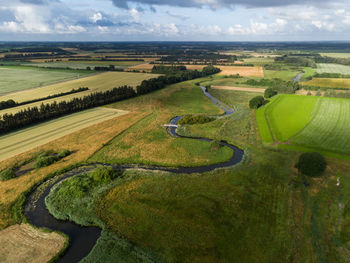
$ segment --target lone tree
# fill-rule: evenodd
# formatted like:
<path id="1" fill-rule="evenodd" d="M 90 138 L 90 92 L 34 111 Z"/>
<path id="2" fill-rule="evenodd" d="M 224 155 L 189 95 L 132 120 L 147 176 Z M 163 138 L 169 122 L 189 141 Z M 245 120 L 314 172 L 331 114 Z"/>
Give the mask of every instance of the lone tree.
<path id="1" fill-rule="evenodd" d="M 277 95 L 277 91 L 275 89 L 271 88 L 267 88 L 264 93 L 264 97 L 266 98 L 270 98 L 276 95 Z"/>
<path id="2" fill-rule="evenodd" d="M 249 103 L 250 108 L 253 109 L 257 109 L 261 106 L 264 105 L 265 101 L 263 97 L 261 96 L 257 96 L 253 98 L 252 98 Z"/>
<path id="3" fill-rule="evenodd" d="M 313 153 L 304 153 L 300 155 L 299 160 L 296 166 L 297 169 L 298 167 L 299 172 L 308 176 L 315 177 L 321 176 L 324 172 L 327 166 L 327 163 L 324 157 L 320 154 L 316 152 L 311 152 Z"/>

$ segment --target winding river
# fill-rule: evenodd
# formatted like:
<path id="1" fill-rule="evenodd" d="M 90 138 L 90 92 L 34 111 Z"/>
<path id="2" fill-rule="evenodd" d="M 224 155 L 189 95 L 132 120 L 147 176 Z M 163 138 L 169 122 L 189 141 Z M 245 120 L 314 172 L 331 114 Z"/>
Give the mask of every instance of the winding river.
<path id="1" fill-rule="evenodd" d="M 94 164 L 87 167 L 74 169 L 61 176 L 58 176 L 46 182 L 35 190 L 31 194 L 27 199 L 24 210 L 25 215 L 30 223 L 38 227 L 44 227 L 55 231 L 59 231 L 69 236 L 70 245 L 63 255 L 56 261 L 65 263 L 78 262 L 87 256 L 95 244 L 101 233 L 101 229 L 97 227 L 83 227 L 69 221 L 58 220 L 51 215 L 48 211 L 45 204 L 45 199 L 54 185 L 72 176 L 90 171 L 98 164 Z M 220 163 L 195 167 L 185 167 L 171 168 L 163 166 L 124 165 L 114 165 L 99 163 L 99 165 L 111 166 L 115 169 L 142 168 L 148 170 L 157 170 L 175 173 L 183 173 L 187 174 L 208 172 L 218 168 L 230 167 L 241 162 L 244 155 L 244 151 L 237 147 L 222 141 L 221 140 L 220 144 L 233 150 L 234 152 L 233 156 L 227 161 Z M 207 92 L 205 87 L 201 86 L 203 93 L 216 105 L 225 111 L 225 115 L 233 114 L 234 110 L 212 96 Z M 170 136 L 177 138 L 186 138 L 210 142 L 210 139 L 193 137 L 182 136 L 176 133 L 176 127 L 168 127 L 167 130 Z M 169 123 L 176 124 L 183 116 L 174 117 Z"/>

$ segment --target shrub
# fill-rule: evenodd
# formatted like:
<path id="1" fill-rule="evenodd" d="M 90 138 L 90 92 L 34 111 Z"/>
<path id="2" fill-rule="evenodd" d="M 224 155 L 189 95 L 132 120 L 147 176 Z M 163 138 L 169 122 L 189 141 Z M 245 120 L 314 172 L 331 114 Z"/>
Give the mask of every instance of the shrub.
<path id="1" fill-rule="evenodd" d="M 106 183 L 110 182 L 118 176 L 117 172 L 110 166 L 106 167 L 99 167 L 93 170 L 90 174 L 91 178 L 96 182 L 99 183 Z"/>
<path id="2" fill-rule="evenodd" d="M 57 156 L 58 156 L 58 158 L 62 159 L 63 158 L 71 154 L 72 153 L 68 150 L 64 150 L 60 152 L 59 152 Z"/>
<path id="3" fill-rule="evenodd" d="M 257 109 L 261 106 L 265 104 L 265 102 L 264 97 L 260 96 L 255 96 L 257 97 L 252 98 L 249 103 L 249 107 L 252 109 Z"/>
<path id="4" fill-rule="evenodd" d="M 300 155 L 299 160 L 296 166 L 298 168 L 299 172 L 308 176 L 314 177 L 321 176 L 324 172 L 327 166 L 327 163 L 324 157 L 320 154 L 316 152 L 312 152 L 314 153 L 304 153 Z"/>
<path id="5" fill-rule="evenodd" d="M 179 123 L 180 125 L 189 124 L 202 124 L 210 122 L 215 120 L 215 118 L 214 117 L 210 117 L 203 115 L 186 115 L 180 119 Z"/>
<path id="6" fill-rule="evenodd" d="M 210 145 L 211 151 L 215 151 L 219 150 L 222 146 L 219 141 L 215 140 L 214 140 L 212 141 L 211 141 Z"/>
<path id="7" fill-rule="evenodd" d="M 16 175 L 14 171 L 12 170 L 14 169 L 9 169 L 11 168 L 7 169 L 6 169 L 0 172 L 0 180 L 3 181 L 9 180 L 16 177 Z"/>
<path id="8" fill-rule="evenodd" d="M 56 156 L 43 156 L 38 158 L 37 159 L 35 164 L 35 168 L 39 168 L 48 166 L 56 162 L 59 158 Z"/>
<path id="9" fill-rule="evenodd" d="M 264 97 L 266 98 L 270 98 L 276 95 L 277 95 L 277 91 L 272 88 L 267 88 L 264 93 Z"/>

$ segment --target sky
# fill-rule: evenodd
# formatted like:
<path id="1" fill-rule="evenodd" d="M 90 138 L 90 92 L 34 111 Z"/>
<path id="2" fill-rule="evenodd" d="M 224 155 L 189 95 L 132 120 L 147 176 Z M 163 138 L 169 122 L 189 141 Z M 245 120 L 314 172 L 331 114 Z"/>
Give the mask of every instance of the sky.
<path id="1" fill-rule="evenodd" d="M 350 0 L 344 0 L 131 0 L 0 0 L 0 41 L 307 41 L 350 40 Z"/>

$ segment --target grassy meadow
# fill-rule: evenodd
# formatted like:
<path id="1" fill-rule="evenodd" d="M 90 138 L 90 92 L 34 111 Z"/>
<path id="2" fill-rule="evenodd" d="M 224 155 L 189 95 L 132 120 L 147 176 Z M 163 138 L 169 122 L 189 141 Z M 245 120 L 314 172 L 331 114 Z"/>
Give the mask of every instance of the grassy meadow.
<path id="1" fill-rule="evenodd" d="M 89 159 L 92 162 L 125 163 L 134 163 L 151 164 L 173 166 L 197 166 L 203 164 L 222 162 L 228 160 L 233 154 L 232 150 L 225 147 L 220 148 L 216 150 L 211 150 L 210 142 L 206 142 L 182 138 L 173 138 L 169 136 L 166 129 L 160 125 L 170 122 L 171 118 L 182 115 L 199 113 L 213 115 L 221 113 L 221 110 L 202 94 L 202 90 L 198 87 L 192 84 L 196 81 L 192 81 L 173 85 L 163 90 L 157 91 L 147 95 L 116 103 L 109 106 L 114 108 L 132 111 L 147 112 L 149 115 L 143 120 L 116 138 Z"/>
<path id="2" fill-rule="evenodd" d="M 350 66 L 348 66 L 337 64 L 329 64 L 331 63 L 324 64 L 320 63 L 322 64 L 317 64 L 317 67 L 316 72 L 319 73 L 337 73 L 346 75 L 350 74 Z"/>
<path id="3" fill-rule="evenodd" d="M 76 79 L 91 73 L 87 71 L 61 70 L 48 70 L 35 68 L 31 67 L 9 66 L 0 66 L 0 95 L 8 93 L 30 89 L 40 87 L 54 83 L 59 82 Z"/>

